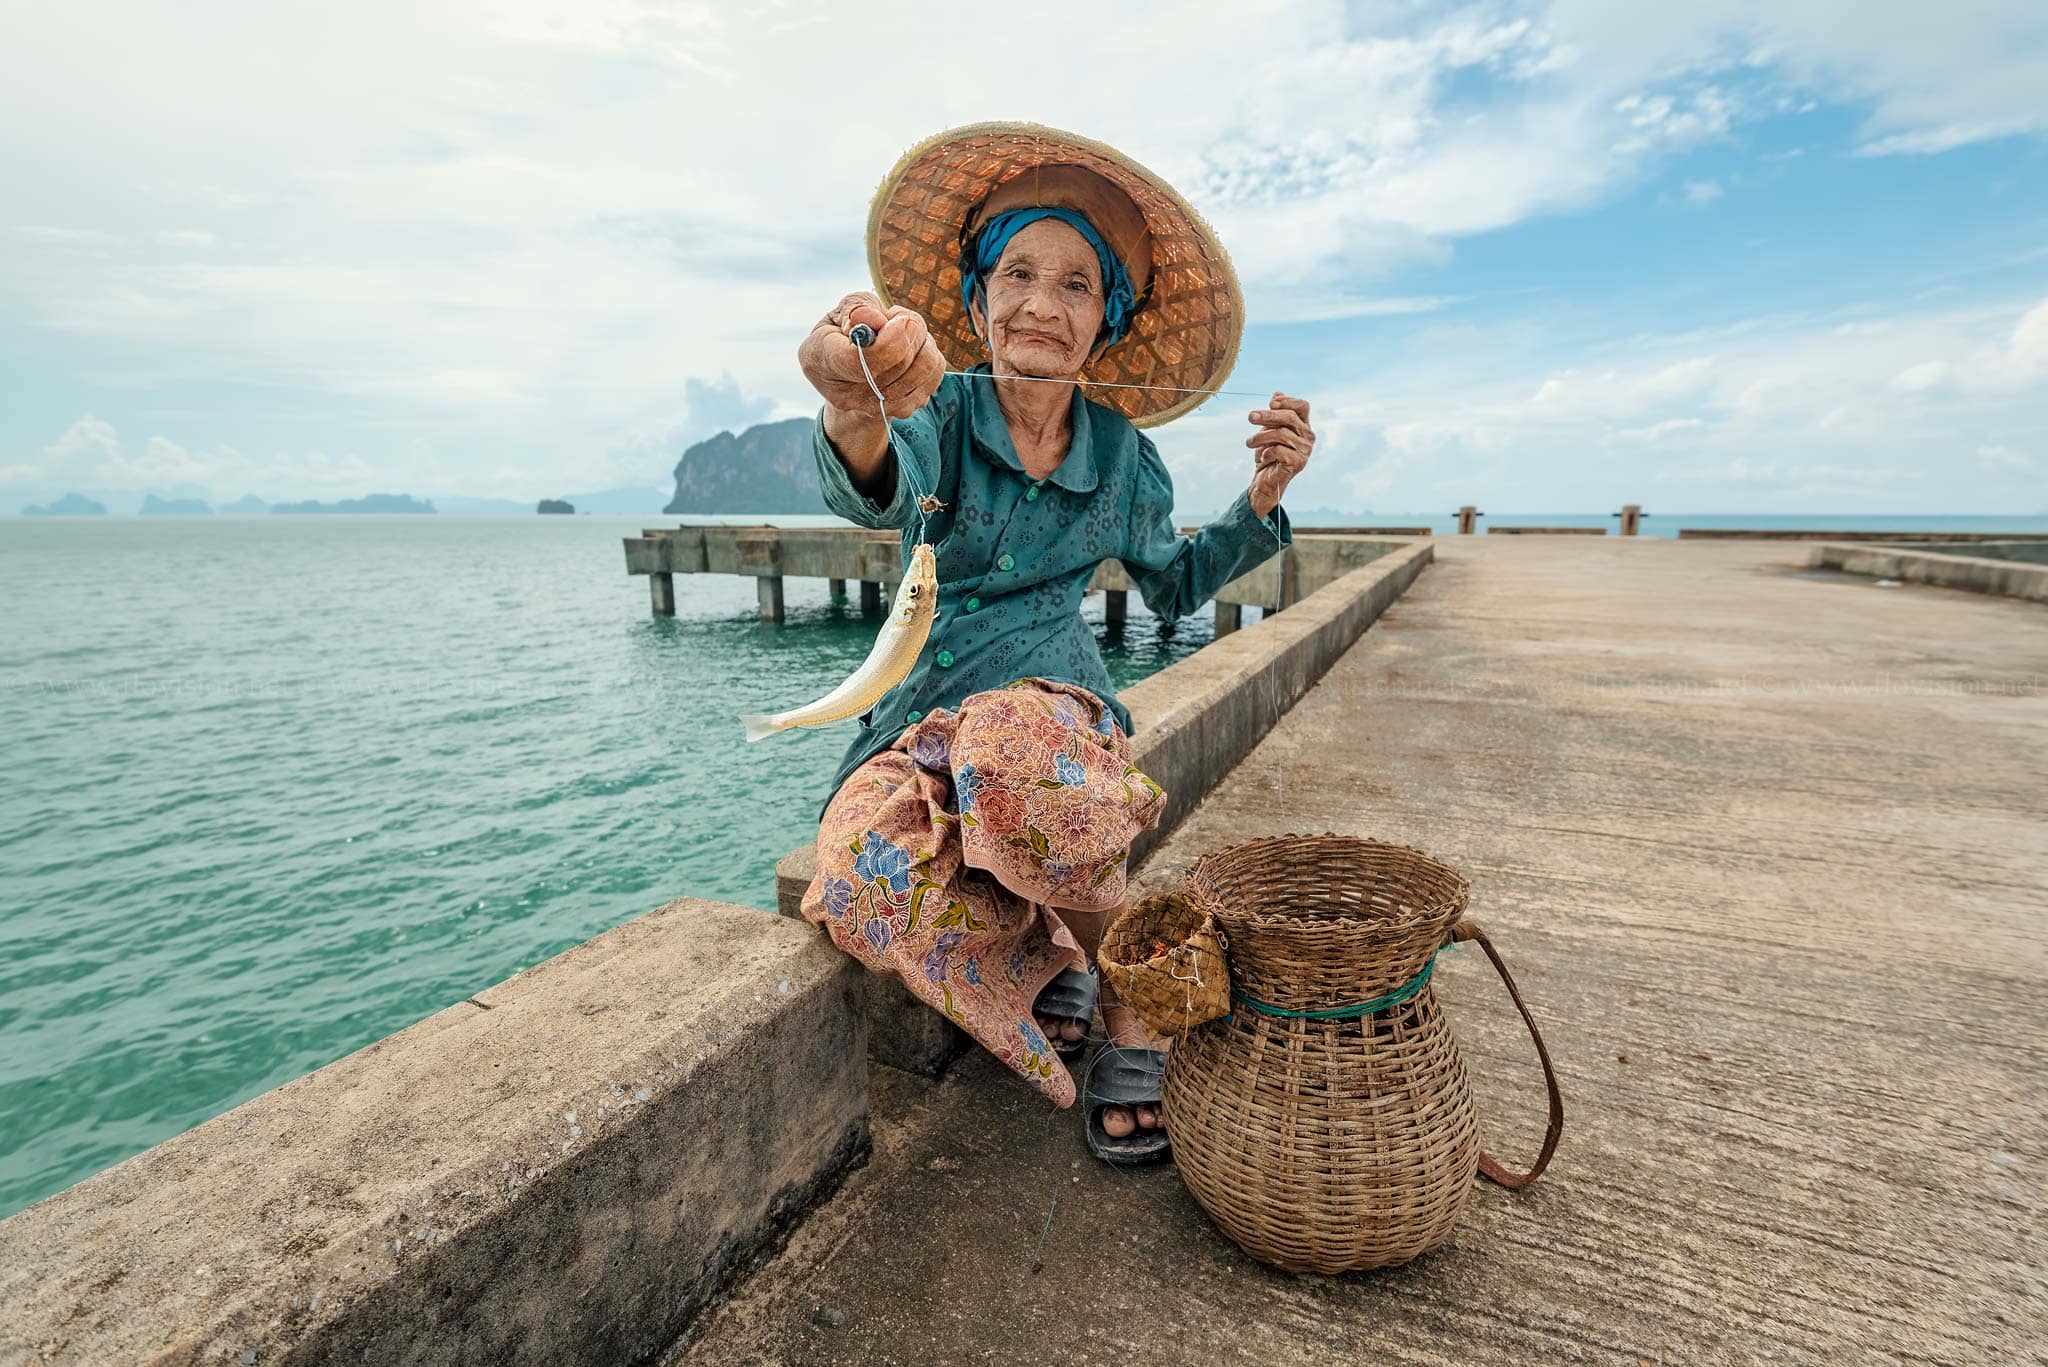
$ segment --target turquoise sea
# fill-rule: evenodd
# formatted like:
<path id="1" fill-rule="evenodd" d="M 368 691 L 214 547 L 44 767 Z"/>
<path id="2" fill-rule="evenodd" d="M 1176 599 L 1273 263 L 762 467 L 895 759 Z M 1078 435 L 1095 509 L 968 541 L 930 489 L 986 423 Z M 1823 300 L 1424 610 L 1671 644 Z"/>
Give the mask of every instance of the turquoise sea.
<path id="1" fill-rule="evenodd" d="M 333 517 L 0 519 L 0 734 L 6 737 L 0 840 L 0 1217 L 258 1094 L 367 1044 L 679 894 L 771 907 L 773 859 L 807 838 L 851 724 L 744 744 L 734 714 L 793 705 L 822 693 L 863 659 L 876 627 L 812 580 L 789 580 L 787 623 L 761 624 L 747 579 L 678 575 L 678 616 L 651 618 L 645 581 L 625 575 L 620 539 L 664 517 Z M 1124 687 L 1211 640 L 1207 614 L 1166 631 L 1136 603 L 1120 637 L 1105 635 L 1099 599 L 1089 604 L 1113 679 Z M 1645 530 L 1666 536 L 1685 524 L 2048 533 L 2048 518 L 1728 517 L 1652 517 Z M 1487 523 L 1611 525 L 1602 515 L 1531 514 Z M 1360 521 L 1454 531 L 1454 517 L 1382 514 Z"/>
<path id="2" fill-rule="evenodd" d="M 797 705 L 828 690 L 865 657 L 876 627 L 814 580 L 788 580 L 785 624 L 757 621 L 753 582 L 730 576 L 677 576 L 678 615 L 651 618 L 646 580 L 626 576 L 620 538 L 675 518 L 342 517 L 0 519 L 0 735 L 7 737 L 0 811 L 0 1217 L 256 1095 L 365 1045 L 680 894 L 773 907 L 773 860 L 812 835 L 825 786 L 853 732 L 851 723 L 745 744 L 735 714 Z M 1124 687 L 1212 639 L 1206 615 L 1166 632 L 1133 601 L 1131 621 L 1102 647 L 1114 682 Z"/>

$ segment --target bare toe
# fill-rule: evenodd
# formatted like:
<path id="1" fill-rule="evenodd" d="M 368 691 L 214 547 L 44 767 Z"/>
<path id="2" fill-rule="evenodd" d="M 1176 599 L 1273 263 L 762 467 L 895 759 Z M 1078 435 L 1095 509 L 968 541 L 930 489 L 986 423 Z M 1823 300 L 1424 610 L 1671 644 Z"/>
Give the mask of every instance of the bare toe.
<path id="1" fill-rule="evenodd" d="M 1101 1113 L 1101 1125 L 1105 1133 L 1112 1138 L 1120 1139 L 1130 1136 L 1136 1127 L 1130 1110 L 1122 1106 L 1105 1106 Z"/>
<path id="2" fill-rule="evenodd" d="M 1078 1041 L 1084 1038 L 1086 1033 L 1086 1024 L 1078 1019 L 1067 1019 L 1060 1023 L 1059 1028 L 1062 1038 L 1069 1042 Z"/>
<path id="3" fill-rule="evenodd" d="M 1139 1128 L 1153 1130 L 1160 1127 L 1161 1121 L 1156 1108 L 1149 1105 L 1139 1105 L 1136 1109 L 1136 1123 Z"/>

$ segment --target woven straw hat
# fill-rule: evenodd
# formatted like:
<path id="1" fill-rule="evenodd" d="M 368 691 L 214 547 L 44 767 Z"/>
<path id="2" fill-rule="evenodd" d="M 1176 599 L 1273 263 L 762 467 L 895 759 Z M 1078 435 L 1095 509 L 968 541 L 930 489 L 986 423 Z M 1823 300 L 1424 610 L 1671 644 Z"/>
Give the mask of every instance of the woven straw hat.
<path id="1" fill-rule="evenodd" d="M 1085 184 L 1100 177 L 1128 197 L 1144 218 L 1099 210 L 1088 215 L 1116 251 L 1140 256 L 1149 238 L 1149 260 L 1125 258 L 1141 306 L 1126 335 L 1083 368 L 1082 385 L 1155 385 L 1204 392 L 1220 386 L 1234 366 L 1243 324 L 1243 299 L 1235 273 L 1214 231 L 1170 186 L 1146 169 L 1101 143 L 1031 123 L 995 122 L 955 127 L 911 148 L 879 186 L 871 207 L 867 242 L 874 284 L 885 305 L 904 304 L 923 315 L 950 368 L 963 370 L 988 358 L 986 342 L 976 336 L 960 296 L 962 235 L 992 192 L 1004 187 L 994 207 L 1089 198 Z M 1121 412 L 1140 428 L 1158 425 L 1199 407 L 1208 393 L 1091 387 L 1087 396 Z M 1068 173 L 1034 176 L 1040 167 L 1080 167 L 1093 176 Z"/>

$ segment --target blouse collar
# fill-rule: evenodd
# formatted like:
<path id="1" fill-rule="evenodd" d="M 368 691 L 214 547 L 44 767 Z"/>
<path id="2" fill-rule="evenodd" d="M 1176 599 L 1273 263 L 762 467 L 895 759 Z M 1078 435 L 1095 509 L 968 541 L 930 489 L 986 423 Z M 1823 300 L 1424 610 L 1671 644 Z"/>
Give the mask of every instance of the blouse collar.
<path id="1" fill-rule="evenodd" d="M 1080 385 L 1075 385 L 1070 420 L 1072 435 L 1067 455 L 1048 477 L 1049 481 L 1074 492 L 1088 492 L 1098 487 L 1098 461 L 1123 456 L 1123 446 L 1135 446 L 1136 430 L 1122 414 L 1085 398 Z M 1030 479 L 1019 458 L 991 382 L 970 378 L 991 373 L 986 361 L 969 370 L 966 390 L 975 447 L 983 456 Z"/>

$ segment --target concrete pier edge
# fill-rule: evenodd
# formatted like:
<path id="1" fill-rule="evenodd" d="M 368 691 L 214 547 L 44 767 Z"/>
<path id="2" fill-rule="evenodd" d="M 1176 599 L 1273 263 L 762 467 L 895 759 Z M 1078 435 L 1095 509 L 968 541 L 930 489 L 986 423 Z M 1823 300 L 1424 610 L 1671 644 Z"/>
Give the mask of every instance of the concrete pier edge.
<path id="1" fill-rule="evenodd" d="M 772 1253 L 810 1206 L 830 1195 L 871 1146 L 858 968 L 802 927 L 755 909 L 681 897 L 341 1059 L 272 1090 L 0 1222 L 0 1365 L 18 1367 L 85 1363 L 640 1362 L 655 1359 L 749 1265 Z"/>
<path id="2" fill-rule="evenodd" d="M 1838 569 L 1844 572 L 2023 599 L 2048 603 L 2048 566 L 2019 560 L 1957 554 L 1859 543 L 1822 543 L 1809 549 L 1810 567 Z"/>

